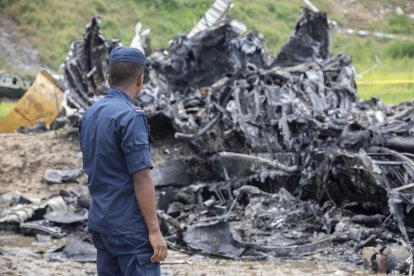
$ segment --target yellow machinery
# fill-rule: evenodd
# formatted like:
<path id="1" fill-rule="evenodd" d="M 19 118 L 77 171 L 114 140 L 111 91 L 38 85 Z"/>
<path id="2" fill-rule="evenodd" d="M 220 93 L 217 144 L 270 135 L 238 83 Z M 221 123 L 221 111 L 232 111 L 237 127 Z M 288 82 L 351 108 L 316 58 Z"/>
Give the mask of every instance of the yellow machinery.
<path id="1" fill-rule="evenodd" d="M 35 125 L 42 119 L 48 127 L 59 114 L 62 108 L 63 92 L 59 87 L 51 75 L 45 71 L 41 71 L 36 77 L 36 79 L 27 91 L 14 107 L 4 118 L 0 119 L 0 133 L 11 133 L 16 131 L 20 126 L 27 127 Z"/>

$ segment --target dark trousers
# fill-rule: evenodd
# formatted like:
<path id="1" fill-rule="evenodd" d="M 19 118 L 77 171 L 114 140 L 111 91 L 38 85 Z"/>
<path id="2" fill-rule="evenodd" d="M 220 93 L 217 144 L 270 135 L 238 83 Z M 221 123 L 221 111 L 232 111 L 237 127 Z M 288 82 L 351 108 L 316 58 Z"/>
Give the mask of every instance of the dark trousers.
<path id="1" fill-rule="evenodd" d="M 136 276 L 140 275 L 151 276 L 160 276 L 160 263 L 151 263 L 150 258 L 153 254 L 153 251 L 149 241 L 147 232 L 123 235 L 104 235 L 91 231 L 94 244 L 97 249 L 97 270 L 99 276 Z"/>

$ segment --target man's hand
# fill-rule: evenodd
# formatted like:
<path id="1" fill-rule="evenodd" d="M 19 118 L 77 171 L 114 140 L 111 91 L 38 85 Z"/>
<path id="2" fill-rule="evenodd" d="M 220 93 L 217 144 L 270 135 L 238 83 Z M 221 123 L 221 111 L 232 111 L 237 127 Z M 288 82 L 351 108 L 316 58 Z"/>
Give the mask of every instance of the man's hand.
<path id="1" fill-rule="evenodd" d="M 155 191 L 150 171 L 149 169 L 144 169 L 139 171 L 138 171 L 133 174 L 135 193 L 137 200 L 146 223 L 149 231 L 149 240 L 152 247 L 154 251 L 154 254 L 151 258 L 151 262 L 159 262 L 164 260 L 167 256 L 167 244 L 160 231 L 156 210 L 155 195 Z"/>
<path id="2" fill-rule="evenodd" d="M 165 240 L 160 231 L 157 231 L 153 233 L 150 232 L 149 236 L 149 240 L 154 251 L 154 255 L 150 258 L 152 263 L 153 262 L 160 262 L 164 260 L 167 256 L 168 255 L 167 250 L 167 244 Z"/>

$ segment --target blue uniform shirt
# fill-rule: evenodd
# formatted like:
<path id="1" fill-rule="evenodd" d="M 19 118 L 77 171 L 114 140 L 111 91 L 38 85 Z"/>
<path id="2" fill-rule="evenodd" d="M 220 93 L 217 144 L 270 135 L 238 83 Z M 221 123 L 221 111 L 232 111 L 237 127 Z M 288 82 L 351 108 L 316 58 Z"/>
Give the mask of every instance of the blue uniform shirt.
<path id="1" fill-rule="evenodd" d="M 93 104 L 85 113 L 80 123 L 79 130 L 79 136 L 81 148 L 83 155 L 83 164 L 88 176 L 88 186 L 92 199 L 89 211 L 88 226 L 90 230 L 107 235 L 122 235 L 148 231 L 134 193 L 133 173 L 145 168 L 152 168 L 150 153 L 148 124 L 143 110 L 133 105 L 130 97 L 119 89 L 112 88 L 107 96 Z"/>

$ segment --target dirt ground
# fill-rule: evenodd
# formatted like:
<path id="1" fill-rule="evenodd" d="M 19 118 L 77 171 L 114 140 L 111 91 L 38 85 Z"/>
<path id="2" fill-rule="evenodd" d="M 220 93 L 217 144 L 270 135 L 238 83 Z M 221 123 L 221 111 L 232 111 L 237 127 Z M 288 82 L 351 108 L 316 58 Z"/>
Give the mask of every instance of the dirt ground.
<path id="1" fill-rule="evenodd" d="M 16 190 L 29 198 L 39 199 L 46 198 L 62 189 L 74 189 L 80 192 L 87 192 L 86 181 L 86 176 L 82 176 L 78 183 L 58 184 L 52 185 L 46 184 L 43 180 L 44 173 L 47 168 L 60 169 L 78 169 L 81 165 L 81 156 L 75 133 L 65 130 L 55 132 L 49 132 L 37 134 L 0 134 L 0 194 Z M 288 261 L 267 261 L 263 262 L 218 260 L 197 255 L 191 256 L 175 251 L 169 250 L 169 256 L 162 265 L 162 275 L 369 275 L 362 269 L 349 264 L 340 263 L 336 260 L 314 255 L 302 260 Z M 0 275 L 96 275 L 95 263 L 68 263 L 50 262 L 41 255 L 33 253 L 30 249 L 33 238 L 9 232 L 2 232 L 0 236 Z M 152 150 L 156 164 L 160 155 L 168 149 L 162 148 Z"/>
<path id="2" fill-rule="evenodd" d="M 284 262 L 256 262 L 240 261 L 218 260 L 206 258 L 200 256 L 188 257 L 184 260 L 177 261 L 177 257 L 172 256 L 168 258 L 165 262 L 161 264 L 161 275 L 195 275 L 199 276 L 210 275 L 236 275 L 240 276 L 255 275 L 301 275 L 305 276 L 312 275 L 336 275 L 340 276 L 351 275 L 371 275 L 366 272 L 350 267 L 345 264 L 322 262 L 317 263 L 308 261 Z M 31 275 L 58 276 L 74 275 L 78 276 L 89 275 L 97 275 L 94 263 L 68 263 L 48 262 L 44 260 L 39 260 L 33 257 L 23 256 L 0 256 L 0 275 L 21 276 Z"/>
<path id="3" fill-rule="evenodd" d="M 0 194 L 16 190 L 29 197 L 42 198 L 47 197 L 61 189 L 71 188 L 84 190 L 87 186 L 74 183 L 68 184 L 50 185 L 46 184 L 42 179 L 47 168 L 58 169 L 76 169 L 81 167 L 81 159 L 80 148 L 74 140 L 74 135 L 66 137 L 64 133 L 47 132 L 39 134 L 0 134 Z M 82 182 L 87 179 L 84 177 L 79 180 Z"/>

